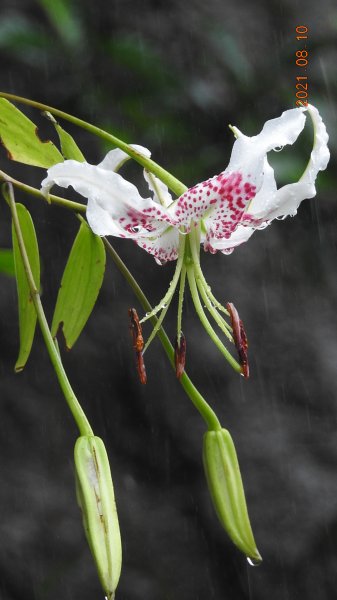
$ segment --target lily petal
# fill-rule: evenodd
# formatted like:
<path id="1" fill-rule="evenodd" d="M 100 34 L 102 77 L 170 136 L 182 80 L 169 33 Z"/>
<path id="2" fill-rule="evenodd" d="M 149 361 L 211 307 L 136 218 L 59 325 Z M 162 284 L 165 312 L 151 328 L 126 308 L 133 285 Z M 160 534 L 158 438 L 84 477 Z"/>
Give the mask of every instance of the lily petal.
<path id="1" fill-rule="evenodd" d="M 239 225 L 238 226 L 235 231 L 231 234 L 229 238 L 216 238 L 208 234 L 206 239 L 204 243 L 204 250 L 212 253 L 213 254 L 219 251 L 227 255 L 232 253 L 235 248 L 248 240 L 256 230 L 255 227 Z"/>
<path id="2" fill-rule="evenodd" d="M 122 167 L 125 162 L 131 158 L 128 154 L 118 148 L 116 148 L 108 152 L 104 159 L 98 165 L 98 167 L 109 170 L 117 172 Z M 144 147 L 136 144 L 129 144 L 129 146 L 141 154 L 149 158 L 151 157 L 151 151 Z"/>
<path id="3" fill-rule="evenodd" d="M 276 191 L 276 184 L 274 191 L 268 189 L 268 185 L 262 187 L 249 207 L 247 214 L 247 222 L 253 222 L 257 224 L 272 220 L 276 218 L 282 218 L 295 215 L 300 204 L 304 199 L 308 199 L 314 197 L 316 193 L 315 182 L 319 171 L 326 169 L 330 156 L 327 145 L 328 139 L 326 128 L 318 111 L 315 107 L 308 105 L 308 111 L 312 119 L 314 130 L 314 143 L 310 158 L 304 173 L 298 182 L 288 184 Z M 266 180 L 271 177 L 270 172 L 273 169 L 268 165 L 269 168 L 265 175 Z"/>
<path id="4" fill-rule="evenodd" d="M 48 171 L 48 175 L 42 182 L 42 191 L 45 195 L 54 184 L 63 187 L 71 186 L 79 193 L 88 199 L 88 222 L 93 231 L 99 235 L 116 235 L 120 237 L 137 237 L 137 235 L 155 235 L 164 231 L 167 226 L 174 224 L 172 218 L 166 209 L 150 198 L 142 198 L 134 185 L 115 172 L 83 162 L 69 160 L 52 166 Z M 102 211 L 106 212 L 103 222 L 99 224 L 99 218 L 102 218 Z M 95 214 L 97 206 L 99 211 Z"/>
<path id="5" fill-rule="evenodd" d="M 153 237 L 143 238 L 139 236 L 135 240 L 138 245 L 154 257 L 157 263 L 161 265 L 166 263 L 168 261 L 176 260 L 178 256 L 179 244 L 179 230 L 173 227 L 166 227 L 166 229 L 160 234 Z"/>
<path id="6" fill-rule="evenodd" d="M 229 165 L 223 173 L 191 188 L 181 196 L 175 204 L 174 213 L 177 221 L 184 225 L 188 232 L 192 218 L 197 221 L 203 219 L 209 234 L 207 239 L 216 239 L 229 238 L 237 228 L 245 212 L 264 182 L 264 169 L 266 165 L 266 155 L 268 151 L 294 142 L 304 127 L 305 122 L 304 109 L 292 109 L 284 112 L 280 117 L 266 122 L 260 134 L 252 137 L 244 136 L 237 128 L 232 128 L 238 137 L 234 144 Z"/>
<path id="7" fill-rule="evenodd" d="M 280 117 L 272 119 L 267 121 L 258 135 L 250 137 L 244 135 L 236 128 L 232 129 L 238 137 L 234 144 L 229 165 L 225 171 L 239 171 L 245 178 L 250 176 L 258 187 L 261 186 L 263 174 L 263 166 L 265 157 L 268 151 L 279 148 L 294 143 L 303 129 L 305 124 L 304 108 L 295 108 L 283 112 Z"/>

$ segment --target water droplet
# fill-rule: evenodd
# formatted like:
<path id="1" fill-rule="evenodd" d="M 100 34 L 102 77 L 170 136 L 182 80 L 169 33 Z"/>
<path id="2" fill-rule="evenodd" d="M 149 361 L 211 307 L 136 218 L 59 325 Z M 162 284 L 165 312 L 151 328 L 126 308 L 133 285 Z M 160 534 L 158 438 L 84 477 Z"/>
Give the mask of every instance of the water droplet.
<path id="1" fill-rule="evenodd" d="M 258 559 L 252 559 L 254 558 L 247 557 L 247 561 L 249 565 L 254 567 L 259 566 L 260 566 L 261 562 L 262 562 L 262 558 Z"/>

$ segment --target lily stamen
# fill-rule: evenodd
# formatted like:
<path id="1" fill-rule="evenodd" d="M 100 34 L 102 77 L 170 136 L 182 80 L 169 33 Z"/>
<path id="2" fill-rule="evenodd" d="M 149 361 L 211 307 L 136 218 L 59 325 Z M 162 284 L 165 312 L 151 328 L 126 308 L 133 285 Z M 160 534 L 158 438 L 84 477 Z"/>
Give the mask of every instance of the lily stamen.
<path id="1" fill-rule="evenodd" d="M 185 238 L 183 237 L 180 242 L 179 251 L 176 267 L 173 277 L 171 281 L 168 289 L 165 295 L 153 310 L 145 315 L 140 321 L 140 323 L 143 323 L 149 319 L 154 316 L 161 310 L 166 308 L 171 301 L 177 286 L 179 280 L 184 259 L 185 242 Z"/>
<path id="2" fill-rule="evenodd" d="M 200 300 L 196 283 L 194 273 L 193 267 L 187 267 L 187 275 L 192 298 L 196 311 L 203 326 L 215 344 L 226 359 L 231 365 L 236 372 L 241 372 L 241 367 L 238 362 L 234 359 L 230 353 L 221 341 L 209 322 L 206 316 L 201 303 Z"/>
<path id="3" fill-rule="evenodd" d="M 196 275 L 196 281 L 198 289 L 207 309 L 221 330 L 232 343 L 233 341 L 233 337 L 231 333 L 232 328 L 229 325 L 218 312 L 215 307 L 211 303 L 199 278 Z"/>

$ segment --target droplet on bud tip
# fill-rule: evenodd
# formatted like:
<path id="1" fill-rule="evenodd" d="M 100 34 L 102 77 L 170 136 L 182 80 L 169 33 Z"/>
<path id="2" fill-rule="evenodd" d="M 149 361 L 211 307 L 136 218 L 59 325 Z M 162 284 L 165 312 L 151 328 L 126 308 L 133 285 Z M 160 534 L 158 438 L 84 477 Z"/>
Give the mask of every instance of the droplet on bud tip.
<path id="1" fill-rule="evenodd" d="M 256 567 L 261 565 L 262 561 L 262 557 L 259 559 L 254 559 L 246 556 L 248 564 L 253 567 Z"/>

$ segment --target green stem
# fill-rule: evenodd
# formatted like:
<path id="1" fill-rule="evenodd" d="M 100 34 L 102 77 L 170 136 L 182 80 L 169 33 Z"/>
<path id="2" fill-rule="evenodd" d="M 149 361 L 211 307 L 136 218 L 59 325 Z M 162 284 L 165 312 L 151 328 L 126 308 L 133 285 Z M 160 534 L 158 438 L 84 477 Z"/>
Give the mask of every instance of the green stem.
<path id="1" fill-rule="evenodd" d="M 132 158 L 148 170 L 153 173 L 162 181 L 178 196 L 182 195 L 187 189 L 185 185 L 164 169 L 154 161 L 146 157 L 112 134 L 107 132 L 102 129 L 72 115 L 50 106 L 22 97 L 12 94 L 0 92 L 0 97 L 13 101 L 31 106 L 40 110 L 49 112 L 82 128 L 119 148 L 128 154 Z"/>
<path id="2" fill-rule="evenodd" d="M 65 372 L 58 352 L 50 332 L 41 301 L 39 293 L 34 280 L 24 242 L 16 209 L 13 188 L 11 183 L 7 183 L 4 193 L 6 199 L 9 204 L 20 251 L 26 274 L 31 296 L 37 315 L 38 320 L 47 349 L 61 388 L 70 409 L 78 427 L 81 435 L 93 435 L 93 431 L 72 389 L 69 381 Z"/>
<path id="3" fill-rule="evenodd" d="M 189 378 L 185 372 L 180 379 L 183 388 L 204 420 L 209 430 L 214 430 L 221 429 L 220 423 L 216 415 Z M 122 260 L 106 238 L 103 238 L 105 246 L 113 261 L 132 289 L 143 308 L 144 312 L 150 312 L 152 308 L 144 293 Z M 174 350 L 164 329 L 161 327 L 158 332 L 158 336 L 169 359 L 172 367 L 175 369 L 174 360 Z M 158 319 L 154 316 L 151 319 L 152 324 L 155 325 Z"/>
<path id="4" fill-rule="evenodd" d="M 178 346 L 180 346 L 180 342 L 182 330 L 182 322 L 183 304 L 185 287 L 186 277 L 186 267 L 184 264 L 181 271 L 180 279 L 180 283 L 178 299 L 177 325 L 177 340 Z"/>
<path id="5" fill-rule="evenodd" d="M 189 283 L 192 299 L 197 313 L 202 324 L 206 331 L 220 351 L 235 371 L 241 373 L 242 371 L 241 365 L 234 359 L 227 349 L 223 344 L 215 332 L 208 320 L 205 314 L 200 300 L 196 283 L 195 278 L 194 268 L 193 264 L 187 267 L 187 275 Z"/>

